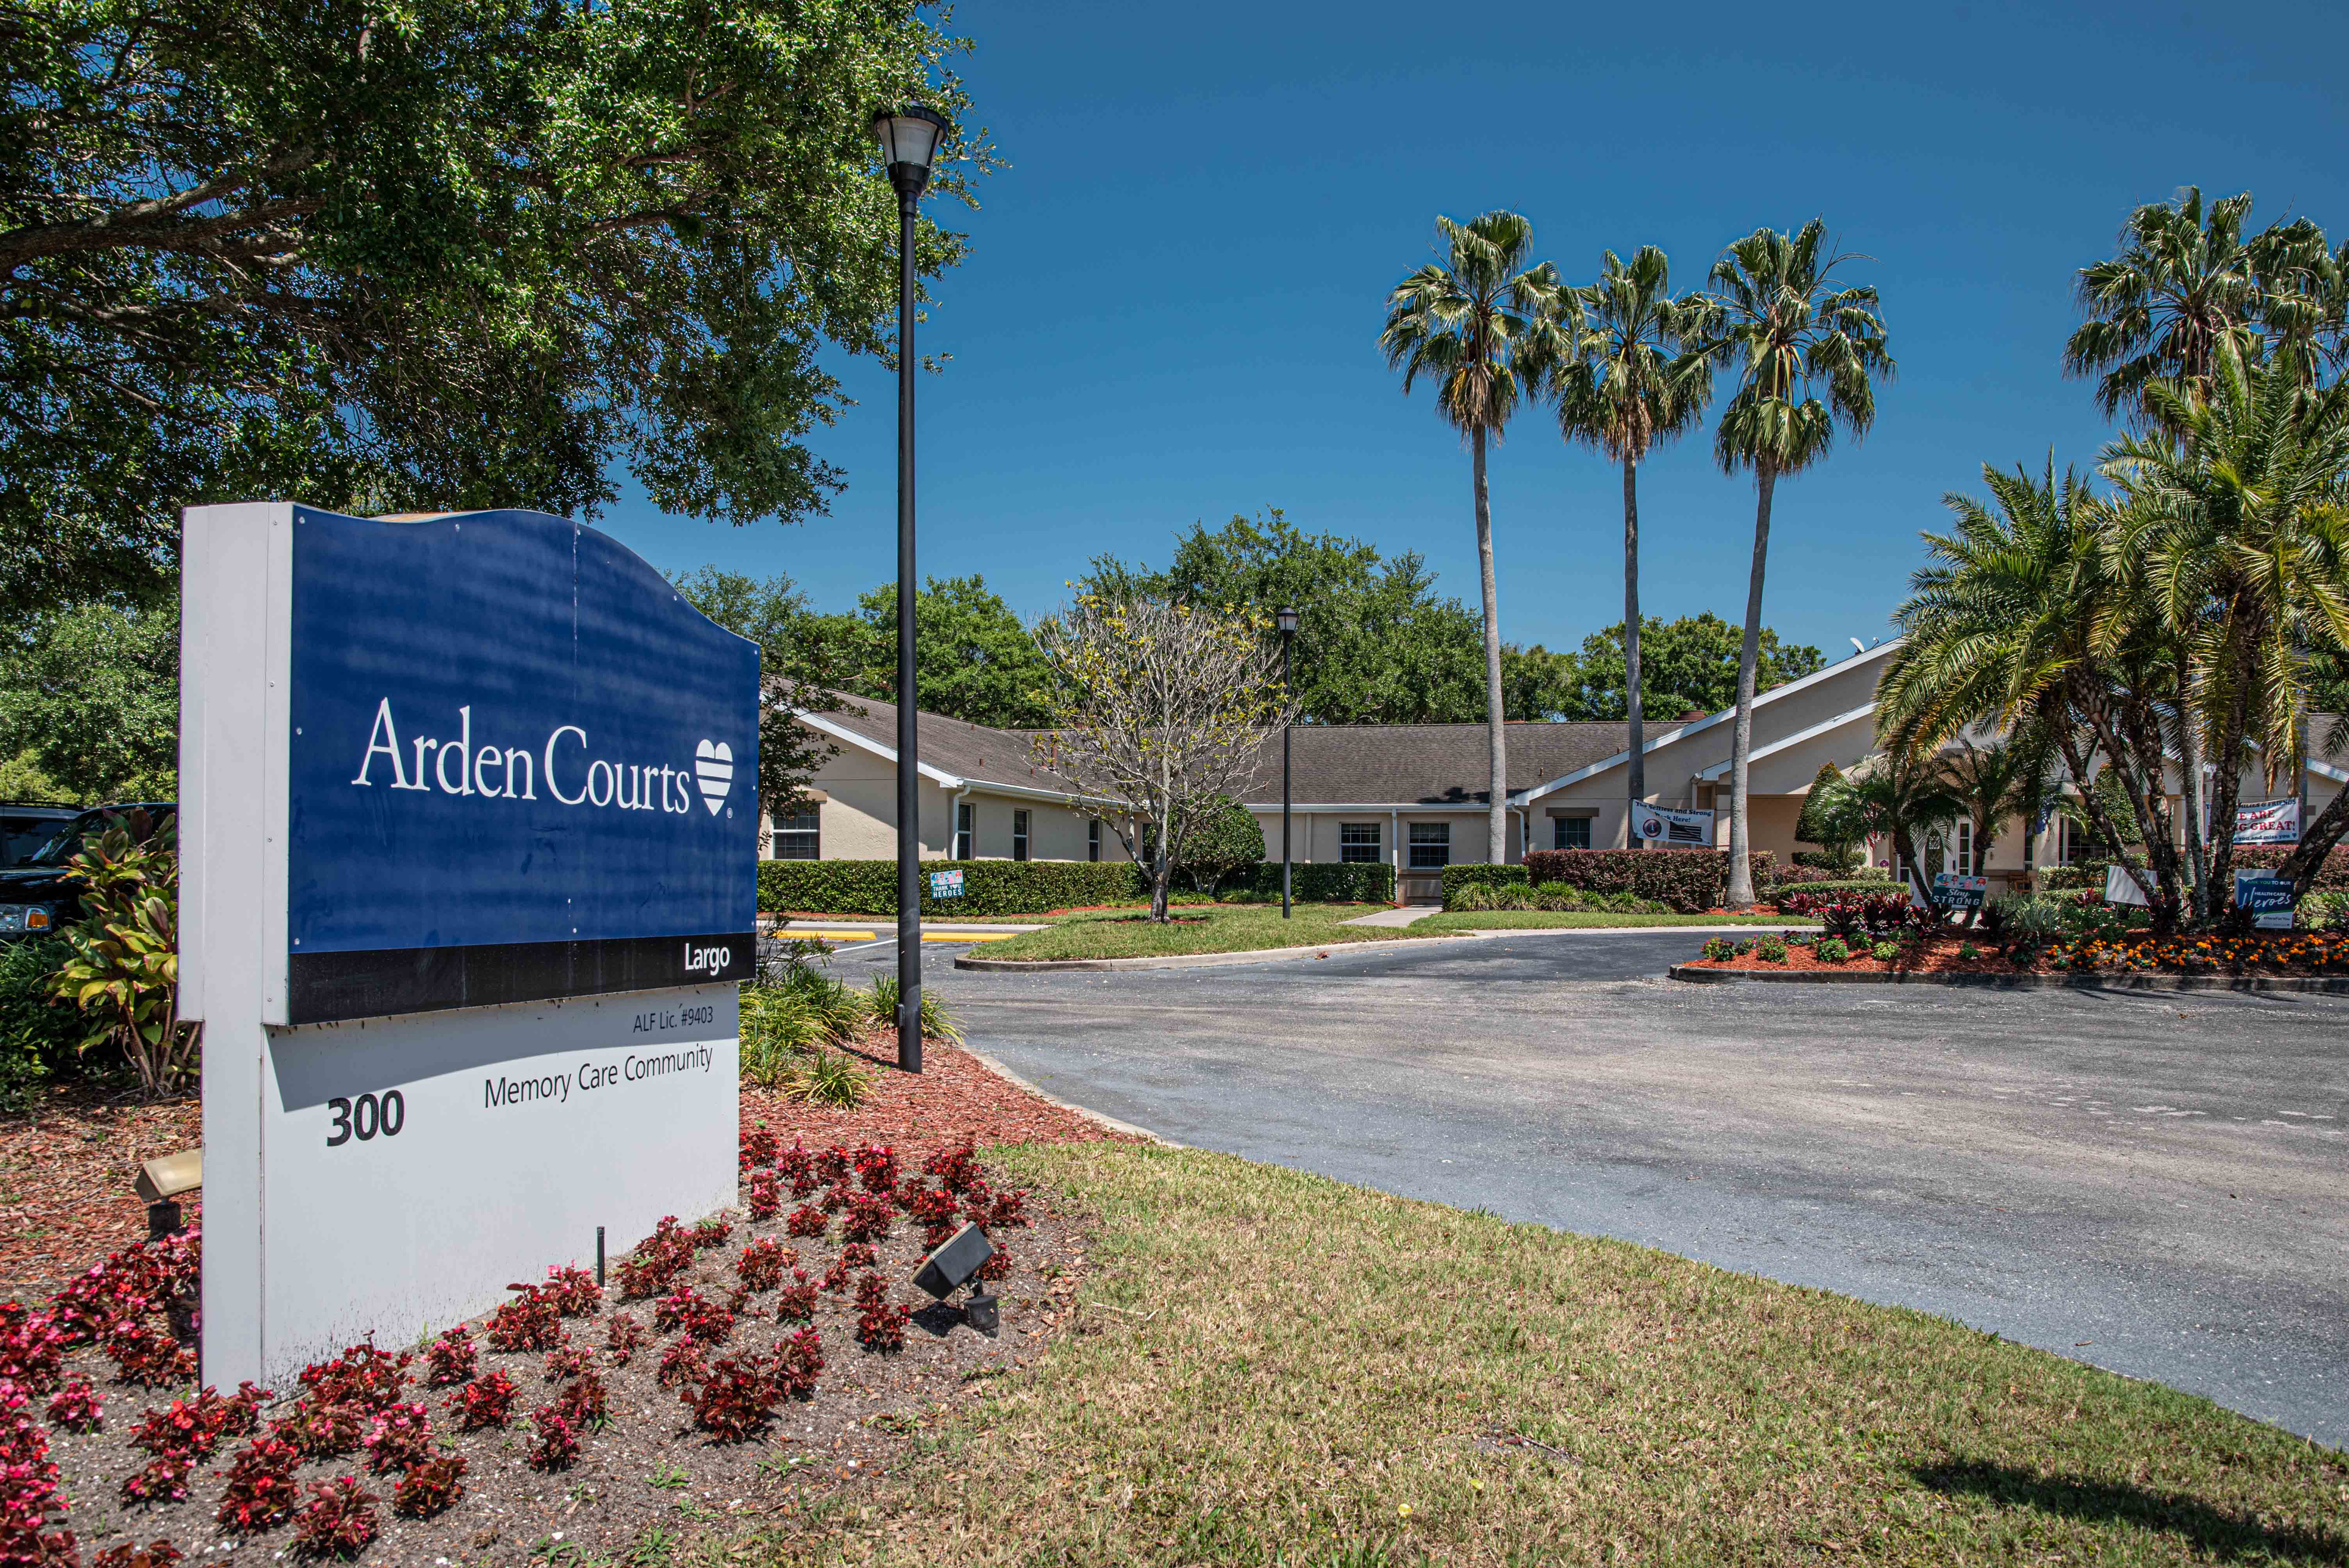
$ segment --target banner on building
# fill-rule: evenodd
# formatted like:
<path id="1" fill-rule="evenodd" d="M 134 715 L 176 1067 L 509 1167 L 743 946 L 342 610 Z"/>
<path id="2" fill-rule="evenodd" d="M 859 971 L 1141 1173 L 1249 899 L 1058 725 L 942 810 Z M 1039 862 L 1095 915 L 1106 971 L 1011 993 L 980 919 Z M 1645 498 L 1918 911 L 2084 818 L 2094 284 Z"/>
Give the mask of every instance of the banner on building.
<path id="1" fill-rule="evenodd" d="M 2273 845 L 2298 844 L 2301 836 L 2300 803 L 2296 797 L 2238 805 L 2235 841 L 2238 845 Z"/>
<path id="2" fill-rule="evenodd" d="M 1634 841 L 1642 845 L 1678 848 L 1709 847 L 1714 843 L 1714 811 L 1658 808 L 1640 803 L 1631 807 L 1631 831 Z"/>

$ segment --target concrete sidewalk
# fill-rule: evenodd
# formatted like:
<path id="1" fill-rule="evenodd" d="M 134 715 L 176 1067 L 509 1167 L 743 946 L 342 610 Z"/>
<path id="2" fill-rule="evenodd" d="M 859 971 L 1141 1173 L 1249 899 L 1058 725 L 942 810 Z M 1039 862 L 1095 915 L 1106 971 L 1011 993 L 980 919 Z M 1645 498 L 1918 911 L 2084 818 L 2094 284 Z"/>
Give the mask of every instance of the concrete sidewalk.
<path id="1" fill-rule="evenodd" d="M 1428 915 L 1441 912 L 1441 904 L 1412 904 L 1381 911 L 1369 915 L 1357 917 L 1340 923 L 1343 924 L 1381 927 L 1403 928 Z"/>

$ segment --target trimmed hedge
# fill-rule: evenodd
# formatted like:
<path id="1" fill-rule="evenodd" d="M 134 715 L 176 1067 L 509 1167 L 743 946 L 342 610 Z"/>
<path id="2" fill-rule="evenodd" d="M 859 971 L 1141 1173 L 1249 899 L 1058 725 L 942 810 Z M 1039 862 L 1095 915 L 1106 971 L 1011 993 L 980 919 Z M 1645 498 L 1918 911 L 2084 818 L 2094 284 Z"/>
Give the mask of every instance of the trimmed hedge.
<path id="1" fill-rule="evenodd" d="M 1291 863 L 1291 897 L 1297 902 L 1392 903 L 1394 897 L 1394 868 L 1383 862 L 1345 863 Z M 1267 861 L 1226 878 L 1220 891 L 1222 895 L 1238 894 L 1278 901 L 1280 893 L 1280 862 Z"/>
<path id="2" fill-rule="evenodd" d="M 1144 900 L 1150 884 L 1142 868 L 1126 860 L 1103 862 L 982 860 L 964 861 L 924 861 L 922 913 L 934 919 L 980 918 Z M 896 912 L 896 862 L 889 860 L 864 861 L 764 861 L 759 866 L 759 908 L 767 913 L 797 910 L 826 914 L 894 916 Z M 1393 868 L 1384 864 L 1293 863 L 1292 897 L 1300 902 L 1392 903 Z M 1267 861 L 1224 880 L 1223 893 L 1279 898 L 1280 864 Z M 927 892 L 930 872 L 961 869 L 966 891 L 961 898 L 936 899 Z M 1175 892 L 1188 892 L 1178 877 Z"/>
<path id="3" fill-rule="evenodd" d="M 1511 884 L 1529 884 L 1526 867 L 1517 864 L 1499 864 L 1488 862 L 1466 862 L 1445 865 L 1441 872 L 1441 888 L 1446 909 L 1451 908 L 1455 890 L 1467 885 L 1495 887 Z"/>
<path id="4" fill-rule="evenodd" d="M 1685 913 L 1700 912 L 1722 905 L 1729 876 L 1726 851 L 1628 850 L 1586 851 L 1536 851 L 1526 857 L 1526 872 L 1534 882 L 1558 881 L 1596 892 L 1629 892 Z M 1752 881 L 1758 892 L 1772 887 L 1775 856 L 1768 851 L 1749 852 Z"/>
<path id="5" fill-rule="evenodd" d="M 923 914 L 938 918 L 972 917 L 1038 913 L 1058 908 L 1130 902 L 1147 893 L 1140 868 L 1129 861 L 923 861 Z M 762 912 L 803 911 L 831 914 L 895 915 L 897 862 L 890 860 L 843 861 L 777 861 L 759 863 L 759 905 Z M 927 878 L 933 872 L 962 870 L 965 891 L 961 898 L 931 898 Z"/>
<path id="6" fill-rule="evenodd" d="M 1836 880 L 1821 880 L 1794 882 L 1780 881 L 1776 889 L 1782 893 L 1823 894 L 1854 893 L 1880 894 L 1895 892 L 1907 893 L 1907 883 L 1880 877 Z"/>

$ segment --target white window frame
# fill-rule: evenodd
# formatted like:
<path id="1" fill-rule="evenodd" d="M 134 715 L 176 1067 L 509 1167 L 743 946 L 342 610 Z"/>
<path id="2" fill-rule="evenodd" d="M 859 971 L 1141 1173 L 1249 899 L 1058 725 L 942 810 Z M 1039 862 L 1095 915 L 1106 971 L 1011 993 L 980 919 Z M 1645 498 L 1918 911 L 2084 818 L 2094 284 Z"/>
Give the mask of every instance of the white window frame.
<path id="1" fill-rule="evenodd" d="M 780 860 L 818 860 L 822 859 L 821 812 L 819 808 L 812 808 L 808 811 L 774 820 L 770 858 Z M 807 852 L 786 853 L 787 840 L 793 851 L 804 849 Z M 805 826 L 792 826 L 799 823 L 809 824 Z"/>
<path id="2" fill-rule="evenodd" d="M 1451 821 L 1444 820 L 1433 822 L 1415 822 L 1408 824 L 1408 841 L 1407 870 L 1415 871 L 1437 870 L 1451 863 Z M 1422 850 L 1433 851 L 1442 857 L 1431 861 L 1422 860 Z"/>
<path id="3" fill-rule="evenodd" d="M 1588 816 L 1559 816 L 1552 819 L 1553 830 L 1553 851 L 1591 849 L 1591 831 L 1594 819 Z M 1572 829 L 1579 829 L 1580 844 L 1569 844 L 1563 841 Z"/>
<path id="4" fill-rule="evenodd" d="M 957 861 L 970 861 L 973 857 L 975 829 L 975 807 L 973 802 L 964 801 L 956 805 L 956 822 L 953 849 L 953 858 Z"/>
<path id="5" fill-rule="evenodd" d="M 1341 863 L 1372 864 L 1379 863 L 1383 860 L 1383 825 L 1373 822 L 1340 822 L 1339 827 L 1340 859 Z M 1361 842 L 1348 844 L 1347 836 L 1350 832 L 1359 834 L 1365 830 L 1369 833 L 1367 845 Z M 1370 852 L 1366 855 L 1358 853 L 1366 847 Z"/>
<path id="6" fill-rule="evenodd" d="M 1099 818 L 1092 818 L 1088 825 L 1088 861 L 1098 863 L 1102 858 L 1102 823 Z"/>
<path id="7" fill-rule="evenodd" d="M 1030 860 L 1031 829 L 1031 813 L 1026 809 L 1015 809 L 1012 813 L 1011 859 L 1016 861 L 1025 861 Z"/>

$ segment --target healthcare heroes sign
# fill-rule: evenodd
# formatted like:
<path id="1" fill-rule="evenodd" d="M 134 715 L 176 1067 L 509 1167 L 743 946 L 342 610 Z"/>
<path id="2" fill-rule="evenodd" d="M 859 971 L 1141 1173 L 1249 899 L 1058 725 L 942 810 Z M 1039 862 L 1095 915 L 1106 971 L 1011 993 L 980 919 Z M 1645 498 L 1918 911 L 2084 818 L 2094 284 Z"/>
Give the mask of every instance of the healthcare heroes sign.
<path id="1" fill-rule="evenodd" d="M 289 1021 L 305 1023 L 740 979 L 754 964 L 759 664 L 756 645 L 709 622 L 640 558 L 593 529 L 545 514 L 503 511 L 410 521 L 367 521 L 296 507 L 293 512 L 288 765 L 287 924 Z"/>

